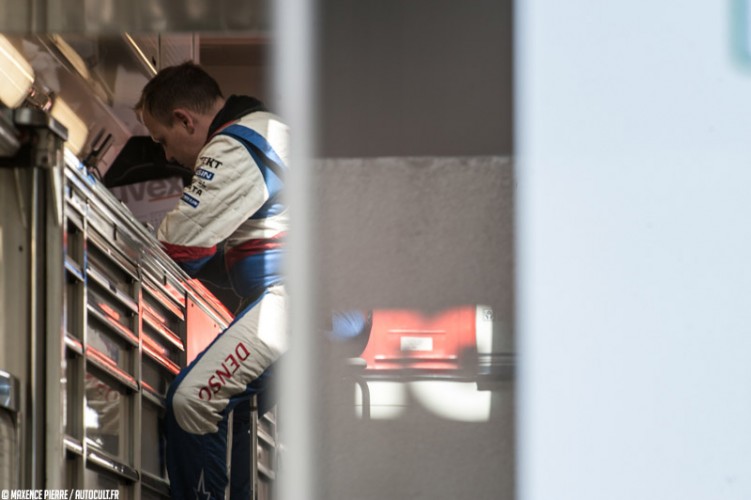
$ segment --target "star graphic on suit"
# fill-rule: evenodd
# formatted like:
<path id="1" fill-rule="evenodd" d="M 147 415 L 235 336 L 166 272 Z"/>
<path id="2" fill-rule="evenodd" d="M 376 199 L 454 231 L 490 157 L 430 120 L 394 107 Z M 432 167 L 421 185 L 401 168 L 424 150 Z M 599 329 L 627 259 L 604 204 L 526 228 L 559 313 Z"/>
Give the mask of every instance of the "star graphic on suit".
<path id="1" fill-rule="evenodd" d="M 204 470 L 202 469 L 198 484 L 194 491 L 196 495 L 196 500 L 211 500 L 211 493 L 205 490 Z"/>

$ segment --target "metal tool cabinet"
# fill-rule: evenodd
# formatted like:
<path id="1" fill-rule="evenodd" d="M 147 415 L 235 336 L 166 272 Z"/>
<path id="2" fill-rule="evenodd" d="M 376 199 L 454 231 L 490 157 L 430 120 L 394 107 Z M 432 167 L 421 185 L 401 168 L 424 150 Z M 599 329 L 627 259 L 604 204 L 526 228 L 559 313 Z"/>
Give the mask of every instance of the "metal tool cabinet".
<path id="1" fill-rule="evenodd" d="M 148 498 L 168 495 L 168 486 L 163 461 L 163 443 L 159 427 L 167 387 L 185 363 L 186 309 L 189 291 L 185 286 L 186 277 L 162 254 L 153 238 L 94 180 L 70 157 L 64 168 L 64 269 L 65 279 L 62 363 L 63 370 L 63 440 L 65 455 L 63 476 L 66 487 L 120 489 L 121 497 Z M 224 327 L 227 319 L 217 317 L 216 322 Z"/>

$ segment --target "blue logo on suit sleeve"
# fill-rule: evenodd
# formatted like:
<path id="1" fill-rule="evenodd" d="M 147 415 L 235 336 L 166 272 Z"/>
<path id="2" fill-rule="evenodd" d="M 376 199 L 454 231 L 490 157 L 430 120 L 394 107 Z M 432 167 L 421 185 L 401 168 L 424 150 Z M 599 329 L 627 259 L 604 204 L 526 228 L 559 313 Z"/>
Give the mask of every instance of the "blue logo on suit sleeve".
<path id="1" fill-rule="evenodd" d="M 181 198 L 184 202 L 190 205 L 194 208 L 196 208 L 200 203 L 200 201 L 186 193 L 184 193 Z"/>

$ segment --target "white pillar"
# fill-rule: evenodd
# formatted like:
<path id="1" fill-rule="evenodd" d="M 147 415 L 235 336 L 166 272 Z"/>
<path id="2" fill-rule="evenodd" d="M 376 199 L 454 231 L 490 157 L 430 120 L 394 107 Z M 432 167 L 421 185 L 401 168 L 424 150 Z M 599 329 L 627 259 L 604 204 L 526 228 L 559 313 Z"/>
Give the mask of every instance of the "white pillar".
<path id="1" fill-rule="evenodd" d="M 313 146 L 312 122 L 314 85 L 313 73 L 313 2 L 305 0 L 281 0 L 274 3 L 274 72 L 275 108 L 291 128 L 290 168 L 293 173 L 287 180 L 287 202 L 291 215 L 287 280 L 291 305 L 290 318 L 292 337 L 292 347 L 286 358 L 280 378 L 280 416 L 285 448 L 280 476 L 280 488 L 278 498 L 284 500 L 315 499 L 314 460 L 315 442 L 312 431 L 315 417 L 311 395 L 311 379 L 313 356 L 312 328 L 313 318 L 310 288 L 310 227 L 313 219 L 310 208 L 311 161 Z"/>

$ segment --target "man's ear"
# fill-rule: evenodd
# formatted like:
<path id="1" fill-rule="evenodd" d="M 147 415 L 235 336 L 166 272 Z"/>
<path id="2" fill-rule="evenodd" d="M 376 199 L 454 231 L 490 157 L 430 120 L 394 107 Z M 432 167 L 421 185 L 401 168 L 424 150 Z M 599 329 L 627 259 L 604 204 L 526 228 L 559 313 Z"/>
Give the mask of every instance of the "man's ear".
<path id="1" fill-rule="evenodd" d="M 192 133 L 195 128 L 195 123 L 193 115 L 190 111 L 182 108 L 178 108 L 172 111 L 173 123 L 178 126 L 185 127 L 188 131 Z"/>

